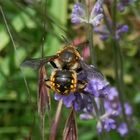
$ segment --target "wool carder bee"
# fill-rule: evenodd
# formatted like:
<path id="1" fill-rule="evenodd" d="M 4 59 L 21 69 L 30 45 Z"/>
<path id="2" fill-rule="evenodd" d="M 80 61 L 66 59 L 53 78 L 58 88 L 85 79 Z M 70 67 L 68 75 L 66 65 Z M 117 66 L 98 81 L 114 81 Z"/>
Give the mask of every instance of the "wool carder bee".
<path id="1" fill-rule="evenodd" d="M 44 82 L 46 82 L 46 86 L 56 92 L 62 95 L 68 95 L 69 93 L 73 93 L 77 91 L 80 91 L 84 89 L 87 83 L 88 77 L 90 77 L 90 73 L 95 73 L 97 72 L 95 68 L 92 68 L 87 65 L 83 60 L 80 54 L 75 48 L 75 47 L 70 45 L 65 47 L 61 50 L 56 53 L 56 55 L 50 56 L 44 58 L 38 59 L 40 58 L 35 59 L 31 59 L 27 60 L 22 63 L 22 66 L 26 66 L 34 68 L 38 68 L 42 65 L 47 64 L 45 63 L 50 63 L 53 68 L 49 79 L 44 79 Z M 80 78 L 83 77 L 85 78 Z"/>

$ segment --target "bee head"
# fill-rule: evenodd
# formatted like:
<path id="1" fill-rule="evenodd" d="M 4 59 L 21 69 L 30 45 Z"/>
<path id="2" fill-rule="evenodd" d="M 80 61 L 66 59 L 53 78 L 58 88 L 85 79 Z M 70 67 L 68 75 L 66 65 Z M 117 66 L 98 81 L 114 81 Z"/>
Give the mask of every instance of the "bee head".
<path id="1" fill-rule="evenodd" d="M 79 52 L 72 46 L 68 46 L 70 47 L 66 47 L 62 50 L 64 51 L 61 51 L 61 53 L 59 55 L 60 60 L 65 63 L 69 63 L 73 62 L 77 60 L 77 58 L 81 57 L 80 56 Z"/>

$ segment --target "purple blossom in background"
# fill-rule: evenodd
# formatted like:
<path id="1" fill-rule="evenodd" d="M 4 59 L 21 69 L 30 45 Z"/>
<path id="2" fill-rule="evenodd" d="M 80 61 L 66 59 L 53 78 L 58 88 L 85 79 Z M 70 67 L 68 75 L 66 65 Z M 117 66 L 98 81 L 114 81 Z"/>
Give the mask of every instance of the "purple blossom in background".
<path id="1" fill-rule="evenodd" d="M 90 14 L 89 23 L 90 23 L 94 26 L 98 26 L 100 23 L 103 17 L 102 10 L 103 12 L 102 5 L 102 1 L 100 0 L 98 0 L 95 4 Z"/>
<path id="2" fill-rule="evenodd" d="M 126 123 L 122 123 L 118 126 L 117 131 L 121 134 L 119 135 L 124 136 L 128 133 L 128 129 Z"/>
<path id="3" fill-rule="evenodd" d="M 103 119 L 97 123 L 97 129 L 100 134 L 103 130 L 104 130 L 108 132 L 112 129 L 115 129 L 116 127 L 116 121 L 114 119 L 110 118 L 107 118 Z"/>
<path id="4" fill-rule="evenodd" d="M 93 116 L 89 113 L 82 113 L 84 114 L 80 114 L 80 119 L 85 120 L 93 119 Z"/>
<path id="5" fill-rule="evenodd" d="M 101 39 L 103 40 L 107 40 L 110 36 L 112 36 L 110 32 L 106 26 L 106 25 L 101 26 L 103 27 L 98 27 L 94 28 L 94 32 L 99 34 Z M 117 25 L 116 34 L 115 38 L 118 40 L 121 38 L 124 33 L 127 33 L 129 28 L 128 25 Z M 112 26 L 111 24 L 110 28 Z"/>
<path id="6" fill-rule="evenodd" d="M 132 107 L 127 103 L 125 103 L 124 106 L 126 115 L 131 116 L 133 112 Z"/>
<path id="7" fill-rule="evenodd" d="M 120 115 L 121 111 L 121 107 L 119 102 L 117 101 L 112 102 L 114 101 L 110 102 L 111 101 L 104 101 L 104 107 L 106 112 L 111 115 L 116 116 Z"/>
<path id="8" fill-rule="evenodd" d="M 102 18 L 103 18 L 102 9 L 102 1 L 98 0 L 95 4 L 91 11 L 90 16 L 88 15 L 86 7 L 81 3 L 76 3 L 73 8 L 71 16 L 71 22 L 75 24 L 85 23 L 89 23 L 93 25 L 94 26 L 95 26 L 99 25 Z"/>
<path id="9" fill-rule="evenodd" d="M 122 12 L 124 11 L 125 7 L 129 5 L 130 4 L 136 0 L 120 0 L 120 1 L 117 6 L 119 11 Z"/>
<path id="10" fill-rule="evenodd" d="M 105 112 L 106 112 L 111 115 L 116 116 L 118 116 L 121 112 L 122 108 L 121 110 L 121 107 L 118 96 L 118 92 L 116 88 L 113 87 L 109 89 L 111 90 L 108 92 L 108 96 L 104 99 L 104 104 Z"/>
<path id="11" fill-rule="evenodd" d="M 116 88 L 112 87 L 111 89 L 110 87 L 110 91 L 107 97 L 109 101 L 111 101 L 115 100 L 116 97 L 118 97 L 118 92 Z"/>
<path id="12" fill-rule="evenodd" d="M 116 34 L 116 39 L 120 39 L 121 36 L 125 33 L 127 33 L 129 28 L 128 25 L 120 25 L 117 27 Z"/>
<path id="13" fill-rule="evenodd" d="M 86 16 L 87 18 L 86 14 L 86 10 L 84 5 L 80 3 L 76 3 L 73 8 L 71 16 L 71 22 L 75 24 L 77 24 L 81 23 L 86 22 Z"/>

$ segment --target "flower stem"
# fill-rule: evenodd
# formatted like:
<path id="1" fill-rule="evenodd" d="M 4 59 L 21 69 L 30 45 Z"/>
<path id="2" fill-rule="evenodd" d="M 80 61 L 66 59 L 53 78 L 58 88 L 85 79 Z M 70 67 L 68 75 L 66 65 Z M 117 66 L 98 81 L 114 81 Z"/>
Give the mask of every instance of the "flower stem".
<path id="1" fill-rule="evenodd" d="M 89 23 L 87 28 L 89 29 L 87 29 L 88 33 L 87 37 L 88 36 L 89 45 L 90 51 L 91 63 L 92 65 L 96 65 L 96 61 L 95 52 L 95 48 L 93 42 L 93 26 L 90 24 Z"/>
<path id="2" fill-rule="evenodd" d="M 63 103 L 62 100 L 60 100 L 57 107 L 55 117 L 53 121 L 50 133 L 49 140 L 56 140 L 56 136 L 58 128 L 59 122 L 60 122 L 62 107 Z"/>
<path id="3" fill-rule="evenodd" d="M 45 115 L 42 115 L 40 119 L 42 120 L 40 120 L 41 122 L 41 129 L 40 127 L 41 133 L 41 140 L 45 140 Z"/>
<path id="4" fill-rule="evenodd" d="M 114 60 L 115 74 L 117 85 L 117 86 L 119 93 L 120 105 L 121 103 L 123 117 L 125 122 L 126 122 L 126 123 L 128 127 L 128 124 L 127 117 L 125 113 L 124 102 L 124 95 L 123 97 L 124 92 L 124 88 L 123 73 L 123 54 L 122 54 L 120 46 L 116 39 L 116 15 L 117 17 L 116 13 L 117 7 L 116 9 L 117 1 L 118 0 L 114 0 L 112 12 L 113 23 L 112 36 L 112 41 L 114 53 Z"/>

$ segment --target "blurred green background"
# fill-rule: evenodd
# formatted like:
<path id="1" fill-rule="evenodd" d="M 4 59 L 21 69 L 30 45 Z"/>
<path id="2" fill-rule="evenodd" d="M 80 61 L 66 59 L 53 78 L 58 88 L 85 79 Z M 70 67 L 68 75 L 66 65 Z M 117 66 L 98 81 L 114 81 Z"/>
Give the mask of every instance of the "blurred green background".
<path id="1" fill-rule="evenodd" d="M 27 140 L 30 135 L 30 131 L 32 130 L 33 140 L 40 140 L 40 123 L 37 111 L 37 94 L 38 72 L 37 70 L 27 69 L 23 68 L 23 73 L 21 73 L 19 66 L 26 58 L 36 58 L 41 57 L 41 45 L 44 44 L 44 51 L 45 57 L 56 53 L 56 51 L 63 47 L 64 43 L 62 36 L 66 36 L 71 40 L 75 40 L 78 38 L 84 38 L 85 35 L 82 27 L 76 27 L 71 24 L 70 19 L 71 10 L 75 1 L 73 0 L 50 0 L 46 1 L 40 0 L 0 0 L 0 5 L 3 9 L 5 15 L 13 38 L 16 46 L 16 52 L 8 34 L 1 12 L 0 15 L 0 140 Z M 124 13 L 118 13 L 117 19 L 119 23 L 129 24 L 129 32 L 124 36 L 120 42 L 120 44 L 123 50 L 124 64 L 125 96 L 125 100 L 129 102 L 133 107 L 133 120 L 132 131 L 124 139 L 131 139 L 140 140 L 140 112 L 139 110 L 140 104 L 140 53 L 140 3 L 139 0 L 125 9 Z M 103 42 L 99 39 L 99 36 L 95 34 L 94 37 L 95 41 L 94 42 L 96 49 L 98 67 L 113 85 L 114 83 L 113 61 L 109 61 L 113 56 L 112 47 L 109 41 Z M 77 113 L 78 130 L 79 140 L 90 140 L 97 139 L 97 134 L 94 120 L 86 121 L 81 121 Z M 70 110 L 63 107 L 63 112 L 61 117 L 60 128 L 56 139 L 61 140 L 62 132 L 64 127 L 64 123 Z M 53 100 L 53 94 L 51 94 L 52 98 L 51 109 L 51 118 L 53 118 L 56 110 L 57 102 Z M 46 120 L 45 124 L 46 128 L 45 133 L 48 138 L 51 123 L 46 115 Z M 110 140 L 119 140 L 123 139 L 116 133 L 112 131 L 109 135 Z M 25 75 L 29 88 L 32 102 L 29 101 L 29 98 L 23 78 L 23 74 Z M 35 124 L 33 124 L 34 114 L 35 116 Z M 44 36 L 44 42 L 42 39 Z M 44 22 L 45 24 L 45 30 L 44 27 Z"/>

